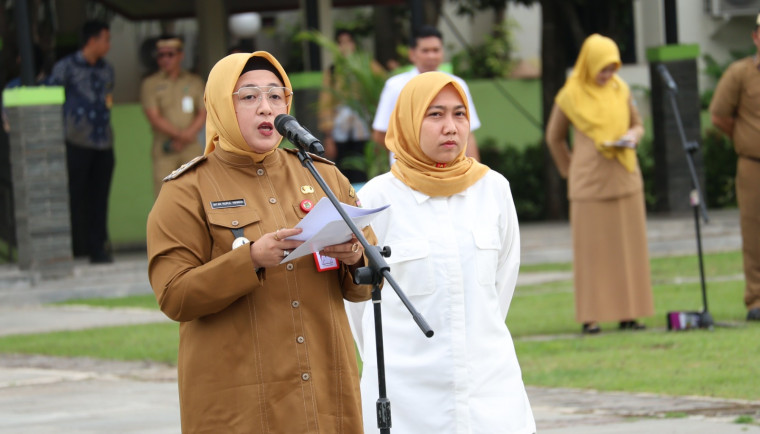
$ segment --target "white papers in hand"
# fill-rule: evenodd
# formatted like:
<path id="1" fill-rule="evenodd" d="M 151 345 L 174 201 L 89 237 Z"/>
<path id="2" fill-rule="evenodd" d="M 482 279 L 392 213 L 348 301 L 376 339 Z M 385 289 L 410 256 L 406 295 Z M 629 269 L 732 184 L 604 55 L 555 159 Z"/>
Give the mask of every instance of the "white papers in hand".
<path id="1" fill-rule="evenodd" d="M 281 264 L 292 260 L 321 250 L 325 247 L 346 242 L 351 239 L 352 232 L 328 198 L 323 197 L 296 227 L 304 229 L 302 233 L 286 239 L 305 241 L 302 245 L 297 248 L 281 261 Z M 391 205 L 386 205 L 378 208 L 370 209 L 360 208 L 344 204 L 340 204 L 357 227 L 361 229 L 367 226 L 376 215 Z"/>
<path id="2" fill-rule="evenodd" d="M 623 139 L 620 140 L 612 142 L 604 142 L 603 145 L 608 147 L 625 148 L 634 148 L 636 147 L 635 143 L 629 140 Z"/>

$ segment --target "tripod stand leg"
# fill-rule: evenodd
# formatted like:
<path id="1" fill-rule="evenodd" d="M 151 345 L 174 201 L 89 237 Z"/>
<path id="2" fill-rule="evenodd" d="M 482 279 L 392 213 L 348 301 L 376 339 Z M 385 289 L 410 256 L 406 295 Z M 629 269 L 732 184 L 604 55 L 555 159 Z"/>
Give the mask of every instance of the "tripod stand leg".
<path id="1" fill-rule="evenodd" d="M 380 286 L 376 284 L 373 288 L 372 297 L 375 325 L 375 335 L 377 358 L 378 380 L 379 397 L 376 403 L 377 421 L 377 426 L 380 430 L 380 434 L 389 434 L 391 426 L 391 408 L 390 401 L 387 397 L 385 377 L 383 336 L 382 331 L 381 298 Z"/>
<path id="2" fill-rule="evenodd" d="M 708 310 L 708 305 L 706 291 L 706 285 L 704 273 L 703 258 L 699 217 L 699 195 L 695 189 L 691 194 L 691 204 L 694 214 L 696 237 L 697 243 L 698 259 L 703 306 L 703 310 L 700 316 L 700 328 L 712 328 L 714 323 L 713 319 Z"/>

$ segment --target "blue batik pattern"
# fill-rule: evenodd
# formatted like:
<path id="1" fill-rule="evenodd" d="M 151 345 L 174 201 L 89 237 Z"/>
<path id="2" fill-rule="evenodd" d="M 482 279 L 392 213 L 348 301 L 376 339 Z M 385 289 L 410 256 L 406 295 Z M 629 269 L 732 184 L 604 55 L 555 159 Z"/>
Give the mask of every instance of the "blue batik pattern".
<path id="1" fill-rule="evenodd" d="M 96 149 L 111 149 L 113 142 L 112 131 L 110 121 L 110 106 L 114 85 L 114 72 L 112 67 L 101 58 L 94 65 L 88 64 L 80 51 L 61 59 L 55 66 L 46 84 L 64 86 L 66 99 L 63 106 L 66 141 L 79 146 Z"/>

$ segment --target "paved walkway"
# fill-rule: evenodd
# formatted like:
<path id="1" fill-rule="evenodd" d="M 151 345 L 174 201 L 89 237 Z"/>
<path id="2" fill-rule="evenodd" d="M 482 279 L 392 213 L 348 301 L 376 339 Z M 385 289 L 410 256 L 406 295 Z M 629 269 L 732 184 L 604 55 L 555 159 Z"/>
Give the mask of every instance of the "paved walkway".
<path id="1" fill-rule="evenodd" d="M 158 364 L 26 356 L 0 355 L 0 433 L 179 433 L 179 414 L 175 368 Z M 695 397 L 669 397 L 643 394 L 605 393 L 582 390 L 528 387 L 528 392 L 540 432 L 569 434 L 622 433 L 677 434 L 760 433 L 760 426 L 734 423 L 737 416 L 746 415 L 760 421 L 760 394 L 757 401 L 720 400 Z M 19 335 L 55 330 L 74 330 L 109 325 L 168 321 L 162 314 L 135 309 L 107 309 L 67 306 L 45 306 L 41 304 L 70 298 L 119 296 L 152 293 L 146 275 L 147 263 L 144 253 L 118 254 L 114 264 L 94 266 L 77 261 L 73 277 L 39 282 L 12 266 L 0 266 L 0 335 Z M 572 261 L 570 233 L 568 223 L 538 223 L 521 225 L 523 264 Z M 693 215 L 650 218 L 648 224 L 649 245 L 652 256 L 697 254 Z M 738 230 L 738 213 L 734 211 L 711 211 L 711 223 L 701 225 L 704 252 L 739 250 L 741 243 Z M 570 279 L 570 273 L 521 273 L 518 285 Z"/>

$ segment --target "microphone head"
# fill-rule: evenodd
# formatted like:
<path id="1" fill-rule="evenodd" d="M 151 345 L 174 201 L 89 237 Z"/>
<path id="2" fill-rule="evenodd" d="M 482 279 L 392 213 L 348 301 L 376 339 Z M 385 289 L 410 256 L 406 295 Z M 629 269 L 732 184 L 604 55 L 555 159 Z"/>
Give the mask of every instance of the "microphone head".
<path id="1" fill-rule="evenodd" d="M 276 116 L 274 123 L 275 128 L 282 136 L 286 137 L 286 127 L 285 129 L 286 124 L 292 120 L 295 121 L 295 119 L 293 116 L 286 114 L 281 114 Z"/>

